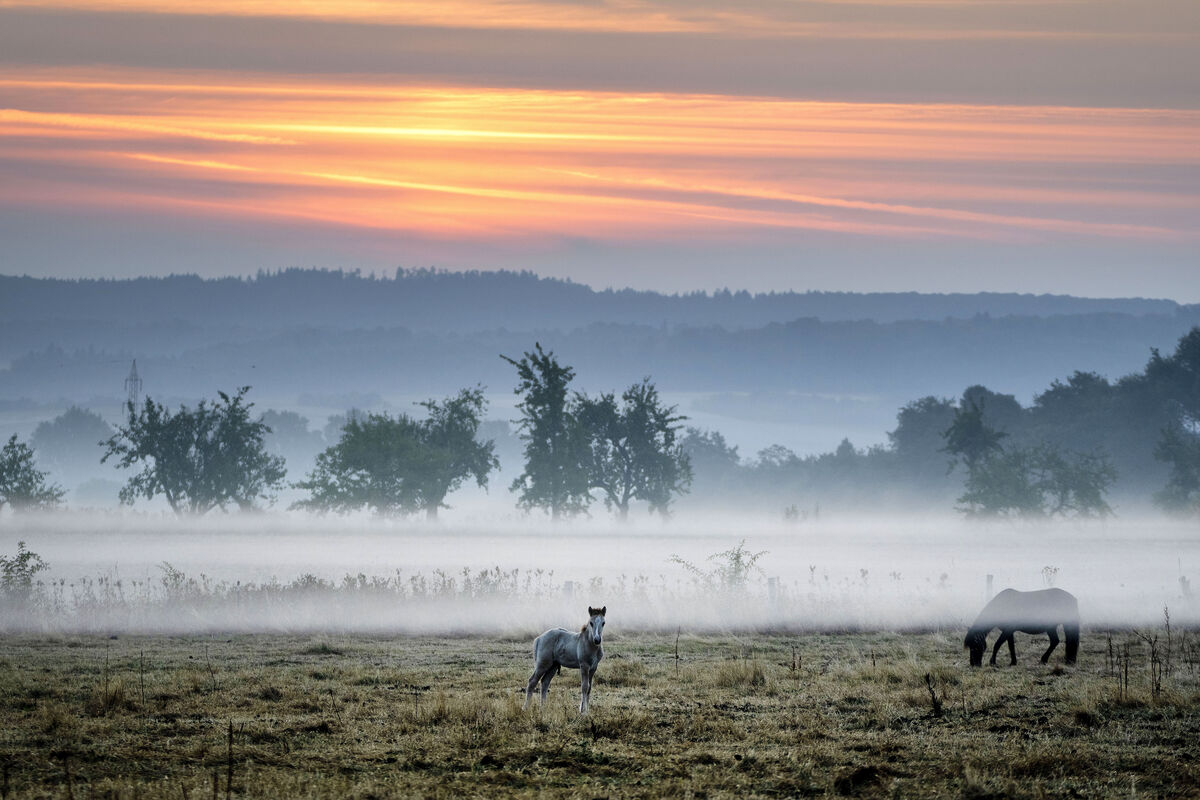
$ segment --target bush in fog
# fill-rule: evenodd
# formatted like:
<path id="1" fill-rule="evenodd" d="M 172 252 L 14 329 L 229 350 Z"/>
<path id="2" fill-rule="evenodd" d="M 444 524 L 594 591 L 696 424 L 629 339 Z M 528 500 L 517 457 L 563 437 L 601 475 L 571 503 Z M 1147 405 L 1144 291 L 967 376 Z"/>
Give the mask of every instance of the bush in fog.
<path id="1" fill-rule="evenodd" d="M 714 567 L 708 570 L 703 569 L 677 555 L 671 556 L 671 561 L 680 565 L 692 574 L 698 585 L 706 591 L 717 591 L 729 593 L 740 593 L 747 589 L 752 572 L 756 569 L 756 563 L 767 551 L 753 553 L 746 549 L 744 538 L 737 546 L 728 550 L 710 555 L 707 560 L 714 563 Z"/>
<path id="2" fill-rule="evenodd" d="M 131 506 L 139 496 L 149 500 L 161 494 L 176 513 L 203 514 L 215 508 L 236 507 L 247 511 L 260 499 L 274 502 L 273 492 L 282 487 L 285 474 L 283 458 L 266 453 L 264 438 L 271 430 L 261 419 L 251 419 L 250 410 L 254 405 L 243 400 L 250 387 L 245 386 L 231 396 L 219 391 L 219 402 L 201 401 L 194 410 L 182 404 L 176 413 L 148 398 L 139 412 L 132 402 L 126 404 L 127 420 L 107 442 L 102 462 L 115 457 L 118 468 L 142 467 L 119 492 L 120 501 Z"/>
<path id="3" fill-rule="evenodd" d="M 29 601 L 32 595 L 34 586 L 34 576 L 48 567 L 39 555 L 27 549 L 24 541 L 19 541 L 15 555 L 10 558 L 0 554 L 0 594 L 7 604 L 23 605 Z"/>
<path id="4" fill-rule="evenodd" d="M 36 469 L 33 450 L 27 445 L 19 441 L 14 433 L 0 451 L 0 508 L 7 504 L 16 510 L 43 509 L 56 507 L 61 501 L 65 493 L 60 487 L 46 483 L 47 472 Z"/>
<path id="5" fill-rule="evenodd" d="M 366 508 L 379 514 L 405 514 L 423 510 L 429 518 L 435 518 L 448 493 L 458 488 L 467 479 L 473 477 L 479 487 L 486 487 L 488 474 L 498 466 L 493 441 L 479 442 L 476 438 L 486 403 L 481 389 L 467 389 L 438 403 L 432 400 L 421 403 L 429 414 L 425 420 L 416 420 L 406 415 L 369 414 L 364 418 L 352 417 L 342 429 L 340 441 L 318 455 L 316 466 L 307 479 L 293 485 L 310 493 L 310 498 L 294 503 L 293 508 L 342 513 Z"/>

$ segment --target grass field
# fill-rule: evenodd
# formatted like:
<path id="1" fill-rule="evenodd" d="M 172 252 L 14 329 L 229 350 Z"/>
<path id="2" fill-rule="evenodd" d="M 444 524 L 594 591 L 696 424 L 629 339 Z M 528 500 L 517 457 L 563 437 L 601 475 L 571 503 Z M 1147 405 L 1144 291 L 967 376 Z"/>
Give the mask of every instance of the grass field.
<path id="1" fill-rule="evenodd" d="M 619 797 L 861 796 L 866 797 L 1194 797 L 1200 795 L 1200 667 L 1191 637 L 1175 632 L 1168 655 L 1163 630 L 1154 648 L 1130 631 L 1085 633 L 1078 667 L 1062 667 L 1060 648 L 1048 666 L 1037 663 L 1046 639 L 1018 635 L 1018 667 L 969 669 L 959 632 L 750 636 L 623 635 L 609 628 L 589 717 L 577 717 L 578 672 L 566 671 L 554 682 L 546 708 L 521 710 L 532 636 L 516 639 L 253 636 L 213 637 L 0 637 L 0 789 L 4 797 L 128 798 L 287 797 Z"/>

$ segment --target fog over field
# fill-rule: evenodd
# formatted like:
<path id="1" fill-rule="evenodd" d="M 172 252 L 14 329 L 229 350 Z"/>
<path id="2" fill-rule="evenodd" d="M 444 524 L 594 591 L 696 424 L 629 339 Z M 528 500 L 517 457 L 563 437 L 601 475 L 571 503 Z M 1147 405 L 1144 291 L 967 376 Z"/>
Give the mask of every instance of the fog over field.
<path id="1" fill-rule="evenodd" d="M 1200 623 L 1190 584 L 1200 570 L 1196 482 L 1200 460 L 1200 307 L 1161 300 L 980 293 L 975 295 L 606 291 L 526 273 L 397 271 L 393 278 L 323 270 L 290 270 L 244 279 L 65 280 L 0 277 L 0 434 L 24 477 L 0 498 L 0 557 L 6 558 L 0 629 L 114 634 L 284 631 L 531 635 L 549 626 L 578 626 L 588 605 L 608 605 L 613 632 L 962 629 L 993 591 L 1057 586 L 1077 594 L 1086 625 L 1124 626 Z"/>
<path id="2" fill-rule="evenodd" d="M 504 519 L 428 524 L 367 517 L 319 517 L 280 513 L 179 520 L 169 516 L 79 513 L 5 517 L 0 552 L 12 553 L 18 539 L 48 562 L 32 604 L 6 613 L 0 629 L 56 632 L 161 633 L 298 631 L 530 635 L 547 627 L 580 625 L 586 605 L 608 605 L 610 631 L 748 631 L 893 630 L 965 627 L 987 600 L 987 575 L 993 576 L 993 590 L 1061 587 L 1078 596 L 1085 624 L 1093 627 L 1161 625 L 1167 607 L 1172 624 L 1200 624 L 1200 611 L 1189 585 L 1200 568 L 1200 541 L 1193 526 L 1154 519 L 1046 524 L 983 524 L 950 517 L 832 517 L 795 523 L 712 515 L 618 524 L 604 518 L 558 524 L 514 513 Z"/>

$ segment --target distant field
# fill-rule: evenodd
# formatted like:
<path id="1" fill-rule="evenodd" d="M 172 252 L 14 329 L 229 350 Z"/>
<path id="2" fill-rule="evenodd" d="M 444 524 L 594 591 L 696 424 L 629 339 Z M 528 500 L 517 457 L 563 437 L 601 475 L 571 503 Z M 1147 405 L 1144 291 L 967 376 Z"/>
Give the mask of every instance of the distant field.
<path id="1" fill-rule="evenodd" d="M 1173 631 L 1168 659 L 1166 630 L 1148 632 L 1156 647 L 1132 631 L 1085 633 L 1078 667 L 1061 667 L 1061 650 L 1047 667 L 1038 663 L 1045 639 L 1018 635 L 1018 667 L 969 669 L 958 630 L 910 635 L 889 633 L 788 636 L 682 636 L 609 633 L 588 718 L 577 718 L 578 673 L 568 670 L 555 680 L 546 709 L 521 711 L 521 691 L 531 664 L 529 639 L 330 637 L 247 635 L 212 637 L 71 637 L 7 636 L 0 639 L 0 796 L 18 798 L 392 797 L 832 796 L 895 797 L 1196 797 L 1200 781 L 1200 635 Z"/>

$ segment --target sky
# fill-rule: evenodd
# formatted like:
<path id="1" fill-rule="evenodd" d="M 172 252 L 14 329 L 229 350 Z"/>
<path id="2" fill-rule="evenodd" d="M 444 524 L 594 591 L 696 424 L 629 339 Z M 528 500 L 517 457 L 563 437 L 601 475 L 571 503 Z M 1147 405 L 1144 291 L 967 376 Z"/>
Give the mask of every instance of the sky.
<path id="1" fill-rule="evenodd" d="M 417 0 L 154 0 L 0 1 L 0 273 L 42 276 L 230 275 L 295 266 L 382 270 L 409 267 L 528 269 L 605 288 L 902 291 L 1019 291 L 1200 300 L 1200 4 L 1192 0 L 765 0 L 751 4 L 700 0 Z"/>

